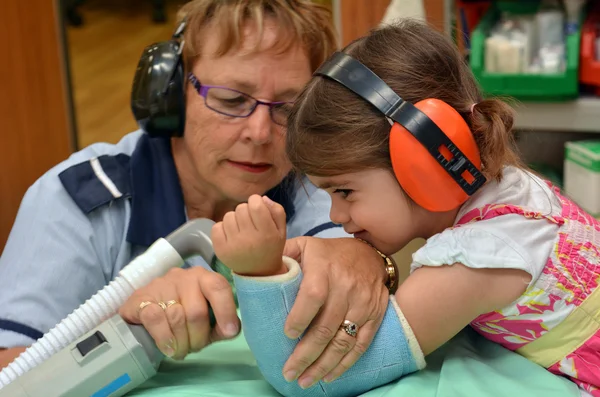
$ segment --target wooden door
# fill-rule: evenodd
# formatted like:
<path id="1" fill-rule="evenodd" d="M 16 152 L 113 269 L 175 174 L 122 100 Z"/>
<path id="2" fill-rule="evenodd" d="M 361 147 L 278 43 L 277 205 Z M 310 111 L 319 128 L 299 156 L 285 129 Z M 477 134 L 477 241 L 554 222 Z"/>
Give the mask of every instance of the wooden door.
<path id="1" fill-rule="evenodd" d="M 380 23 L 391 0 L 338 0 L 337 12 L 340 14 L 339 21 L 341 27 L 342 45 L 344 46 L 353 40 L 365 34 Z M 427 22 L 441 31 L 444 31 L 445 25 L 444 12 L 445 0 L 423 0 Z"/>
<path id="2" fill-rule="evenodd" d="M 65 69 L 66 59 L 63 51 L 56 6 L 52 0 L 0 0 L 0 45 L 3 55 L 0 64 L 0 75 L 2 79 L 0 95 L 0 252 L 2 251 L 17 212 L 21 200 L 28 187 L 47 170 L 67 157 L 71 153 L 73 133 L 67 106 L 68 101 Z"/>
<path id="3" fill-rule="evenodd" d="M 391 0 L 340 0 L 340 18 L 341 26 L 342 46 L 346 45 L 355 39 L 365 34 L 371 29 L 375 27 L 380 23 Z"/>
<path id="4" fill-rule="evenodd" d="M 446 21 L 445 14 L 445 0 L 423 0 L 427 21 L 430 24 L 437 29 L 441 31 L 447 31 L 448 27 L 445 26 Z"/>

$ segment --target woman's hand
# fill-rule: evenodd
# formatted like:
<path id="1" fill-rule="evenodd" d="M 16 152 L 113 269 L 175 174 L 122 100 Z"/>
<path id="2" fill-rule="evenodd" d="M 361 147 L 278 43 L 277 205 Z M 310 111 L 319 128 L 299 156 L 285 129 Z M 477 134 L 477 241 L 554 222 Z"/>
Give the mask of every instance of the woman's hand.
<path id="1" fill-rule="evenodd" d="M 385 286 L 386 274 L 382 258 L 368 245 L 352 238 L 324 239 L 309 237 L 301 237 L 288 240 L 284 254 L 297 260 L 301 265 L 304 275 L 297 298 L 286 321 L 285 332 L 290 338 L 295 338 L 307 331 L 286 363 L 283 370 L 284 377 L 289 381 L 297 379 L 301 387 L 308 387 L 320 380 L 331 381 L 338 377 L 354 364 L 367 349 L 382 321 L 388 305 L 389 292 Z M 359 327 L 355 338 L 339 328 L 345 320 L 349 320 Z"/>
<path id="2" fill-rule="evenodd" d="M 175 359 L 183 359 L 189 352 L 196 352 L 213 342 L 234 337 L 240 332 L 240 321 L 238 317 L 231 287 L 225 278 L 219 274 L 200 267 L 186 269 L 174 268 L 163 277 L 154 280 L 147 286 L 136 291 L 119 310 L 119 314 L 129 323 L 143 325 L 153 338 L 161 351 L 166 355 Z M 209 317 L 209 303 L 218 324 L 211 330 Z"/>
<path id="3" fill-rule="evenodd" d="M 235 210 L 226 214 L 221 222 L 215 224 L 212 229 L 211 238 L 216 255 L 222 263 L 239 275 L 256 276 L 266 276 L 286 273 L 287 269 L 283 264 L 282 259 L 286 236 L 286 215 L 283 207 L 264 196 L 252 195 L 246 203 L 238 205 Z"/>

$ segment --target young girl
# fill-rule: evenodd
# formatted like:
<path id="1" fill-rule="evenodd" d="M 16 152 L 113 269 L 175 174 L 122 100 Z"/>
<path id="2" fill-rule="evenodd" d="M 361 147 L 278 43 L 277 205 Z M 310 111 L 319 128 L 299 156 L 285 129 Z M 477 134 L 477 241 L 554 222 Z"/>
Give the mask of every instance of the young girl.
<path id="1" fill-rule="evenodd" d="M 390 118 L 337 80 L 320 75 L 314 77 L 295 104 L 288 123 L 287 140 L 288 155 L 297 170 L 307 175 L 311 182 L 329 192 L 332 198 L 331 219 L 351 234 L 373 245 L 385 254 L 392 255 L 415 237 L 426 238 L 426 244 L 412 256 L 411 274 L 392 297 L 390 310 L 365 356 L 382 366 L 388 365 L 383 340 L 399 334 L 403 335 L 393 343 L 394 355 L 404 354 L 392 364 L 407 364 L 392 376 L 397 377 L 423 367 L 423 356 L 427 356 L 468 325 L 487 338 L 576 383 L 587 394 L 600 397 L 600 294 L 597 287 L 600 280 L 600 223 L 523 166 L 512 146 L 513 110 L 501 100 L 484 99 L 467 65 L 447 38 L 419 22 L 407 21 L 377 30 L 349 45 L 343 52 L 370 69 L 407 102 L 415 103 L 430 98 L 440 99 L 457 111 L 469 128 L 482 160 L 479 168 L 487 182 L 464 202 L 445 210 L 426 209 L 405 191 L 399 169 L 410 174 L 412 164 L 418 167 L 420 160 L 409 153 L 392 164 L 390 149 Z M 247 248 L 256 253 L 273 241 L 279 221 L 272 220 L 263 238 L 247 229 L 217 225 L 213 236 L 217 254 L 235 273 L 242 313 L 259 310 L 261 294 L 279 282 L 278 293 L 285 295 L 290 288 L 284 275 L 273 278 L 245 277 L 294 272 L 293 262 L 285 259 L 283 269 L 276 253 L 282 253 L 281 232 L 268 254 L 253 261 L 245 258 Z M 285 388 L 273 373 L 281 363 L 263 351 L 270 350 L 251 337 L 259 328 L 263 338 L 273 338 L 282 333 L 276 320 L 263 328 L 254 321 L 245 325 L 245 333 L 267 377 L 280 391 Z M 426 184 L 441 168 L 417 175 Z M 361 74 L 349 75 L 361 84 L 372 84 Z M 253 244 L 234 246 L 242 238 L 254 238 Z M 377 381 L 363 381 L 372 388 L 387 378 L 380 375 Z M 353 381 L 351 377 L 332 382 L 342 384 Z M 361 373 L 364 357 L 354 367 Z M 285 303 L 271 312 L 285 309 Z M 319 381 L 320 389 L 330 386 Z M 399 352 L 400 343 L 408 346 Z"/>

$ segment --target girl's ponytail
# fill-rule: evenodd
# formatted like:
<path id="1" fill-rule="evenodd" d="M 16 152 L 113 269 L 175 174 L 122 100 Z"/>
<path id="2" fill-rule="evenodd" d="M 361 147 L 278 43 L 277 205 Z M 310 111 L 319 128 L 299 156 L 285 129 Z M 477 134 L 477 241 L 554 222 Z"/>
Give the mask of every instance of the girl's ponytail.
<path id="1" fill-rule="evenodd" d="M 513 133 L 514 116 L 515 112 L 508 104 L 498 99 L 485 99 L 473 106 L 473 110 L 471 116 L 471 129 L 473 133 L 480 150 L 480 154 L 482 162 L 482 171 L 484 175 L 489 181 L 501 179 L 503 166 L 512 165 L 523 168 L 523 165 L 516 151 L 516 144 Z"/>

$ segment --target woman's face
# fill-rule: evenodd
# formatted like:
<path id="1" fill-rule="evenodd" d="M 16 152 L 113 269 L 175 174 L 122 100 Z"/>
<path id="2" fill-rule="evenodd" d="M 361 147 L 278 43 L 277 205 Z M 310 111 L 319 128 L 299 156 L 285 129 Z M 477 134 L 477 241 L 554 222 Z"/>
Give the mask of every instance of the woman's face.
<path id="1" fill-rule="evenodd" d="M 192 84 L 188 84 L 185 133 L 182 139 L 185 151 L 195 173 L 194 178 L 200 186 L 211 189 L 214 196 L 239 202 L 245 201 L 251 194 L 262 194 L 279 183 L 291 168 L 285 154 L 285 128 L 272 120 L 268 105 L 258 105 L 250 117 L 238 118 L 218 113 L 206 106 L 205 98 L 200 95 Z M 278 37 L 279 29 L 274 22 L 266 20 L 263 36 L 256 51 L 258 33 L 249 26 L 245 32 L 245 39 L 241 48 L 219 57 L 214 55 L 219 43 L 216 36 L 207 34 L 201 55 L 191 71 L 202 85 L 221 86 L 236 90 L 265 102 L 293 101 L 311 77 L 310 61 L 302 46 L 297 45 L 282 53 L 271 48 Z M 214 91 L 208 93 L 211 101 L 218 101 L 225 106 L 235 107 L 244 98 L 231 91 Z"/>

